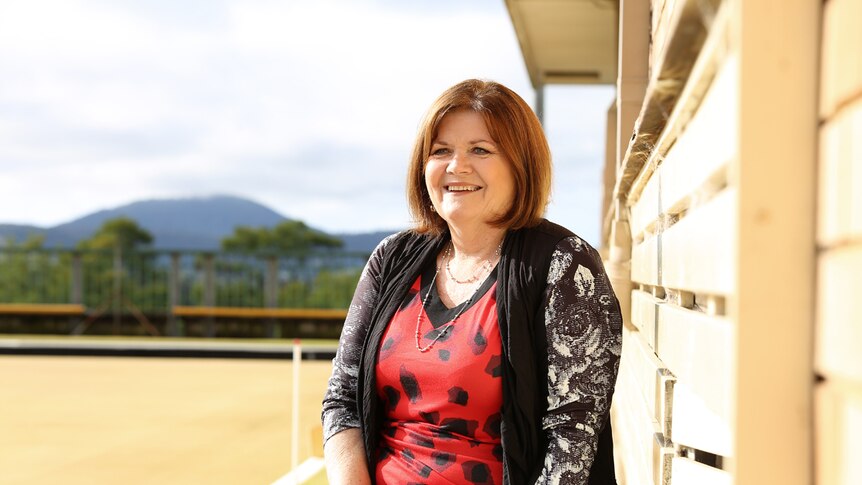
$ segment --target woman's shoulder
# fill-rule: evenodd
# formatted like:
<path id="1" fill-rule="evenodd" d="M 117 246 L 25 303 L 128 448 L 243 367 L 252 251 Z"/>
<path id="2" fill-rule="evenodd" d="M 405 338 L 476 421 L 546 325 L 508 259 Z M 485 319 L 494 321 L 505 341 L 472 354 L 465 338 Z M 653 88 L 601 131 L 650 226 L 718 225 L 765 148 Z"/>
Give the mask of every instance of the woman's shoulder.
<path id="1" fill-rule="evenodd" d="M 401 231 L 391 234 L 383 238 L 378 244 L 373 252 L 378 253 L 388 250 L 391 247 L 397 247 L 429 239 L 433 237 L 427 234 L 418 233 L 412 229 L 406 229 Z"/>
<path id="2" fill-rule="evenodd" d="M 538 225 L 525 229 L 524 234 L 527 239 L 538 240 L 544 240 L 545 244 L 554 251 L 561 251 L 567 253 L 586 253 L 591 255 L 598 254 L 597 250 L 584 239 L 569 229 L 563 226 L 544 219 Z"/>
<path id="3" fill-rule="evenodd" d="M 547 239 L 547 247 L 552 247 L 551 253 L 552 264 L 564 262 L 570 264 L 574 262 L 581 266 L 601 272 L 603 268 L 599 251 L 584 239 L 572 231 L 560 225 L 544 219 L 540 224 L 532 228 L 536 237 Z"/>
<path id="4" fill-rule="evenodd" d="M 409 231 L 400 231 L 395 233 L 389 234 L 379 241 L 377 245 L 373 251 L 373 253 L 380 253 L 388 247 L 392 241 L 396 240 Z"/>
<path id="5" fill-rule="evenodd" d="M 389 235 L 381 240 L 371 254 L 370 260 L 380 262 L 391 257 L 400 258 L 400 255 L 411 254 L 416 250 L 425 246 L 431 241 L 435 239 L 433 235 L 418 233 L 411 229 L 407 229 Z"/>

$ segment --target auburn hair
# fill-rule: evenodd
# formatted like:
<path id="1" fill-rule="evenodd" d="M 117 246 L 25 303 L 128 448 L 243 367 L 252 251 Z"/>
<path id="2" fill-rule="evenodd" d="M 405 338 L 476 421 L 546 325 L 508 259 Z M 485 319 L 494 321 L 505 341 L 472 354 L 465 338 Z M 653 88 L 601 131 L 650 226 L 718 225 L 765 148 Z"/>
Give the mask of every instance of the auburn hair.
<path id="1" fill-rule="evenodd" d="M 409 207 L 415 223 L 414 230 L 421 233 L 441 234 L 447 230 L 446 221 L 432 209 L 431 200 L 425 182 L 425 169 L 438 128 L 446 115 L 455 111 L 467 110 L 479 113 L 483 118 L 489 133 L 500 151 L 509 161 L 514 178 L 514 197 L 508 210 L 490 223 L 494 226 L 509 229 L 517 229 L 534 226 L 541 222 L 550 196 L 551 182 L 551 155 L 541 124 L 529 105 L 513 91 L 498 82 L 470 79 L 452 86 L 440 95 L 433 103 L 420 124 L 413 148 L 408 171 L 407 192 Z"/>

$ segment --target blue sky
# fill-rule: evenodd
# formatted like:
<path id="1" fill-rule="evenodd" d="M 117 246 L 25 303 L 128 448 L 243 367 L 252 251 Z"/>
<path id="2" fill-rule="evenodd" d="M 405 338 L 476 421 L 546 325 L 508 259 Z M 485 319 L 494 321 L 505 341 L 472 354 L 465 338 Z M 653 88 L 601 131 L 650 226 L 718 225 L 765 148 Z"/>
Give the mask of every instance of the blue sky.
<path id="1" fill-rule="evenodd" d="M 534 96 L 503 0 L 401 2 L 393 0 L 327 0 L 319 1 L 209 0 L 159 1 L 114 0 L 6 0 L 0 8 L 0 223 L 28 223 L 47 227 L 102 209 L 144 199 L 228 194 L 251 198 L 284 214 L 329 231 L 350 232 L 408 227 L 403 191 L 407 158 L 418 121 L 431 101 L 448 86 L 469 77 L 493 79 L 508 85 L 532 104 Z M 548 87 L 545 125 L 555 160 L 555 189 L 548 216 L 595 243 L 598 239 L 601 168 L 603 163 L 605 114 L 614 94 L 611 86 Z"/>

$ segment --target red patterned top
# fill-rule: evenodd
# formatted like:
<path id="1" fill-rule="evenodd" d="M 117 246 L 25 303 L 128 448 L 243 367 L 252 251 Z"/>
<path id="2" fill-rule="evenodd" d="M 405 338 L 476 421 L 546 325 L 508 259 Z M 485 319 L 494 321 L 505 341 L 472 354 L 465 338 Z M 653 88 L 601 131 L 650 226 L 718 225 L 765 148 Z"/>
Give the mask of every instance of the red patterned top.
<path id="1" fill-rule="evenodd" d="M 444 330 L 465 304 L 449 309 L 445 307 L 430 282 L 434 275 L 432 267 L 417 279 L 383 335 L 376 373 L 377 391 L 385 408 L 386 417 L 376 470 L 376 481 L 380 484 L 410 483 L 501 484 L 503 471 L 500 432 L 502 397 L 501 366 L 501 343 L 496 310 L 496 269 L 485 281 L 452 327 Z M 428 346 L 439 332 L 445 332 L 429 351 L 423 353 L 416 349 L 415 336 L 417 314 L 422 308 L 422 300 L 430 289 L 431 293 L 420 327 L 421 346 Z"/>

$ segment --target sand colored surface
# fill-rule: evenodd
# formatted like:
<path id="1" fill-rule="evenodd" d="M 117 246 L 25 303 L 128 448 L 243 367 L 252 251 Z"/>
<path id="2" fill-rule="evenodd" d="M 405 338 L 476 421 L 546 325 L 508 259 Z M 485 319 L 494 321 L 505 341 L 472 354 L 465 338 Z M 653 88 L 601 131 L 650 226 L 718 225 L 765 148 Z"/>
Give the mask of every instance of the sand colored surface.
<path id="1" fill-rule="evenodd" d="M 227 484 L 269 484 L 289 471 L 291 452 L 290 418 L 291 414 L 292 365 L 289 361 L 155 358 L 0 356 L 0 484 L 100 484 L 104 483 Z M 321 451 L 313 430 L 319 426 L 320 404 L 331 368 L 330 362 L 302 362 L 301 393 L 300 461 Z"/>

